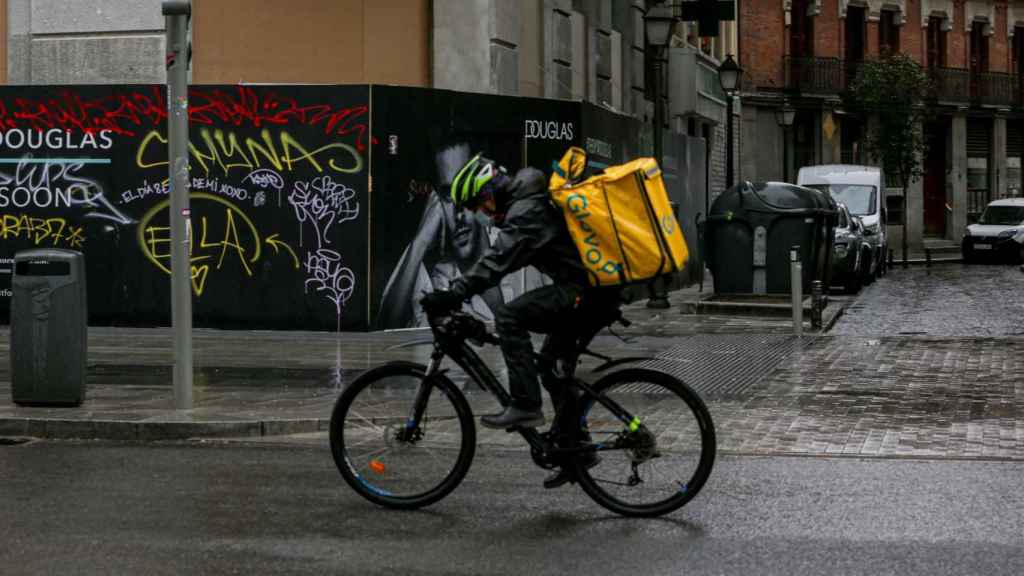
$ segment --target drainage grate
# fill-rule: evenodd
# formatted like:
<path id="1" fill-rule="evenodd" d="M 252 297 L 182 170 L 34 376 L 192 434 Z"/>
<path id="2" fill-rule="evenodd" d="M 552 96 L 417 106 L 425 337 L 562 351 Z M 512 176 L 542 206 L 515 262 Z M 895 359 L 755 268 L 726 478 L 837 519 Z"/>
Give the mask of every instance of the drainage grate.
<path id="1" fill-rule="evenodd" d="M 643 367 L 660 370 L 676 376 L 694 389 L 705 399 L 737 399 L 755 385 L 761 382 L 784 360 L 794 352 L 812 347 L 819 338 L 813 337 L 798 338 L 792 335 L 750 334 L 692 335 L 681 339 L 682 343 L 661 353 L 653 360 L 639 365 Z M 628 390 L 636 393 L 653 392 L 652 386 L 638 383 Z"/>

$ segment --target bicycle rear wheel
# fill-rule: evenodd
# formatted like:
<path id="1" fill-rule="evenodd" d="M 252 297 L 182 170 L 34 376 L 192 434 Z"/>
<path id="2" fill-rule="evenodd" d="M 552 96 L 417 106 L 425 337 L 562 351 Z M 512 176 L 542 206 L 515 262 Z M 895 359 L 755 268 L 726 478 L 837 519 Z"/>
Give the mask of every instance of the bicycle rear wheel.
<path id="1" fill-rule="evenodd" d="M 639 420 L 637 424 L 624 423 L 606 407 L 588 395 L 580 400 L 582 430 L 588 432 L 600 458 L 598 464 L 587 469 L 586 459 L 578 457 L 574 460 L 578 482 L 587 494 L 603 507 L 622 515 L 647 517 L 658 516 L 681 508 L 700 491 L 710 474 L 716 453 L 715 432 L 711 416 L 701 398 L 689 387 L 673 376 L 653 370 L 634 368 L 608 374 L 594 385 L 595 392 L 613 401 Z"/>
<path id="2" fill-rule="evenodd" d="M 475 427 L 469 405 L 454 383 L 442 374 L 436 374 L 426 381 L 424 365 L 396 361 L 368 371 L 355 380 L 339 397 L 333 409 L 330 428 L 330 441 L 333 458 L 343 478 L 359 494 L 372 502 L 392 508 L 414 509 L 436 502 L 452 491 L 468 472 L 476 447 Z M 430 386 L 426 406 L 417 426 L 411 425 L 415 399 L 422 385 Z"/>

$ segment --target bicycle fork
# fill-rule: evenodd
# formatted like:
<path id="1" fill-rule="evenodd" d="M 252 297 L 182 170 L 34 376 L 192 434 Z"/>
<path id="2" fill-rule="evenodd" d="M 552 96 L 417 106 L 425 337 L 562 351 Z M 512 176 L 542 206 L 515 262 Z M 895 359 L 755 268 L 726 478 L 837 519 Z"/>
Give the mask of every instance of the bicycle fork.
<path id="1" fill-rule="evenodd" d="M 398 435 L 398 439 L 404 441 L 414 440 L 421 421 L 426 410 L 432 386 L 432 378 L 438 373 L 444 354 L 438 350 L 434 351 L 422 381 L 418 385 L 415 398 L 405 425 Z"/>

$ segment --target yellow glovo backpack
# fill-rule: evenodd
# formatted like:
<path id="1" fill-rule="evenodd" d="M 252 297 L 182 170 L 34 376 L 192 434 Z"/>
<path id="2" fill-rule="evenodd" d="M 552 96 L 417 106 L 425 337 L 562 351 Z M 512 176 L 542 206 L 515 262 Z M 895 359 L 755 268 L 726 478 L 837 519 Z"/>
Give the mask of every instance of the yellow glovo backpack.
<path id="1" fill-rule="evenodd" d="M 591 284 L 595 286 L 619 285 L 646 280 L 682 269 L 688 259 L 688 251 L 682 230 L 671 208 L 660 169 L 653 158 L 642 158 L 620 165 L 608 167 L 601 173 L 579 182 L 586 165 L 586 154 L 581 148 L 571 147 L 554 167 L 549 182 L 549 192 L 554 203 L 562 209 L 570 233 L 578 249 L 582 262 L 590 273 Z"/>

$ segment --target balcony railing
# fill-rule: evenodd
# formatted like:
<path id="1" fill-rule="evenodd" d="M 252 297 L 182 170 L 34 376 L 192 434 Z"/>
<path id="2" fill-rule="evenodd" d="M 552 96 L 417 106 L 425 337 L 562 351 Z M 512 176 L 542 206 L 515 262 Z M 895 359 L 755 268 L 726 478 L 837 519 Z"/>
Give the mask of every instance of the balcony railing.
<path id="1" fill-rule="evenodd" d="M 972 99 L 983 105 L 1010 106 L 1018 103 L 1017 92 L 1018 81 L 1015 75 L 1004 73 L 986 72 L 973 75 L 972 80 Z"/>
<path id="2" fill-rule="evenodd" d="M 1019 75 L 993 72 L 973 73 L 968 69 L 948 68 L 933 68 L 928 71 L 932 81 L 932 98 L 940 102 L 967 103 L 990 106 L 1005 106 L 1024 107 L 1024 83 Z M 838 95 L 846 91 L 856 77 L 862 62 L 830 57 L 798 57 L 786 56 L 785 61 L 785 85 L 787 89 L 807 95 Z"/>
<path id="3" fill-rule="evenodd" d="M 844 61 L 838 58 L 820 57 L 797 57 L 787 56 L 785 70 L 786 88 L 805 94 L 838 94 L 844 91 L 846 86 L 846 76 L 844 72 Z"/>
<path id="4" fill-rule="evenodd" d="M 941 102 L 948 102 L 965 103 L 971 101 L 971 80 L 969 71 L 965 69 L 943 68 L 936 67 L 929 70 L 932 82 L 933 98 Z"/>

